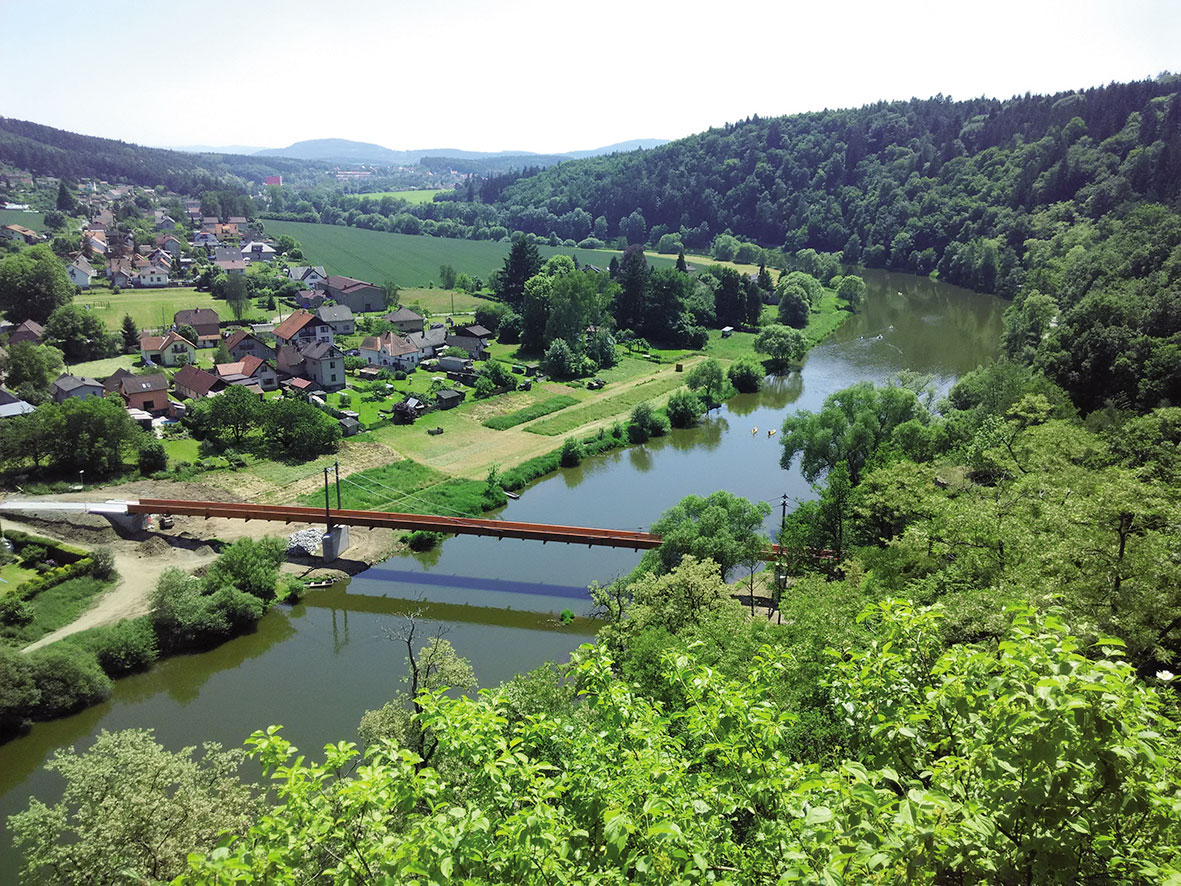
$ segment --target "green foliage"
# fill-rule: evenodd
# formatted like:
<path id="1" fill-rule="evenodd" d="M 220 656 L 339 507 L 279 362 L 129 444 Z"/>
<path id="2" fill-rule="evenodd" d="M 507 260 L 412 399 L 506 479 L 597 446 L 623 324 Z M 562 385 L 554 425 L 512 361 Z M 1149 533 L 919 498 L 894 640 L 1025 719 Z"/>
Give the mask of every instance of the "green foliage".
<path id="1" fill-rule="evenodd" d="M 62 374 L 64 366 L 61 350 L 47 345 L 39 345 L 32 342 L 19 342 L 8 347 L 6 355 L 0 358 L 0 373 L 5 377 L 5 385 L 22 399 L 35 405 L 46 402 L 50 397 L 50 384 Z"/>
<path id="2" fill-rule="evenodd" d="M 39 245 L 24 249 L 0 261 L 0 309 L 10 321 L 17 324 L 28 319 L 44 324 L 55 309 L 69 303 L 74 295 L 74 287 L 66 273 L 65 266 L 47 245 Z"/>
<path id="3" fill-rule="evenodd" d="M 44 342 L 61 350 L 66 360 L 75 363 L 101 359 L 118 353 L 120 340 L 119 336 L 108 332 L 102 320 L 91 312 L 77 305 L 65 304 L 54 309 L 45 323 Z"/>
<path id="4" fill-rule="evenodd" d="M 285 558 L 286 548 L 282 539 L 274 537 L 265 537 L 261 539 L 241 538 L 222 550 L 207 572 L 205 578 L 207 592 L 212 593 L 227 586 L 253 595 L 264 600 L 274 599 L 278 578 L 278 568 Z"/>
<path id="5" fill-rule="evenodd" d="M 29 658 L 17 650 L 0 643 L 0 737 L 7 737 L 29 720 L 40 698 L 40 694 Z"/>
<path id="6" fill-rule="evenodd" d="M 580 464 L 584 456 L 583 450 L 582 446 L 576 438 L 569 437 L 564 440 L 562 445 L 559 450 L 558 464 L 562 467 L 574 467 Z"/>
<path id="7" fill-rule="evenodd" d="M 210 594 L 201 582 L 174 568 L 163 571 L 152 596 L 152 624 L 157 636 L 161 651 L 167 653 L 209 647 L 257 623 L 265 610 L 265 605 L 259 597 L 222 583 Z"/>
<path id="8" fill-rule="evenodd" d="M 148 616 L 135 619 L 123 620 L 113 625 L 96 628 L 85 633 L 83 644 L 95 654 L 102 670 L 112 678 L 148 669 L 159 657 L 157 637 Z"/>
<path id="9" fill-rule="evenodd" d="M 698 395 L 686 390 L 677 390 L 672 393 L 667 401 L 666 412 L 670 425 L 674 428 L 686 428 L 693 427 L 701 418 L 705 411 L 705 407 Z"/>
<path id="10" fill-rule="evenodd" d="M 633 408 L 626 427 L 629 443 L 643 443 L 652 437 L 664 436 L 669 430 L 668 420 L 658 414 L 648 402 L 641 402 Z"/>
<path id="11" fill-rule="evenodd" d="M 423 552 L 435 549 L 441 542 L 442 538 L 441 534 L 429 531 L 421 530 L 417 530 L 410 533 L 406 536 L 407 545 L 412 551 L 419 552 Z"/>
<path id="12" fill-rule="evenodd" d="M 764 367 L 751 357 L 741 357 L 733 362 L 727 371 L 727 376 L 734 387 L 739 393 L 752 393 L 760 391 L 765 373 Z"/>
<path id="13" fill-rule="evenodd" d="M 720 363 L 714 358 L 710 358 L 693 366 L 687 374 L 686 381 L 689 388 L 694 391 L 700 391 L 708 409 L 716 406 L 733 394 L 733 390 Z"/>
<path id="14" fill-rule="evenodd" d="M 111 681 L 102 670 L 93 654 L 67 645 L 55 644 L 28 654 L 29 673 L 38 691 L 38 699 L 29 709 L 29 714 L 36 719 L 49 719 L 72 713 L 107 698 L 111 688 Z"/>
<path id="15" fill-rule="evenodd" d="M 555 412 L 568 406 L 576 405 L 579 401 L 567 395 L 560 395 L 540 401 L 516 411 L 505 415 L 495 416 L 484 421 L 483 426 L 496 430 L 505 430 Z"/>
<path id="16" fill-rule="evenodd" d="M 652 526 L 652 532 L 663 540 L 659 548 L 645 552 L 639 570 L 646 572 L 666 573 L 675 568 L 687 554 L 701 560 L 712 560 L 723 578 L 742 562 L 756 557 L 769 547 L 770 541 L 761 533 L 763 522 L 770 512 L 770 506 L 765 502 L 755 503 L 721 490 L 703 498 L 693 495 L 687 496 L 663 514 Z"/>
<path id="17" fill-rule="evenodd" d="M 166 470 L 168 465 L 168 457 L 163 443 L 154 437 L 144 434 L 138 444 L 138 468 L 141 474 L 148 476 L 157 472 Z"/>
<path id="18" fill-rule="evenodd" d="M 540 363 L 542 370 L 547 374 L 560 379 L 566 379 L 574 377 L 578 372 L 578 362 L 573 351 L 566 341 L 560 338 L 553 341 L 546 350 L 545 354 Z"/>
<path id="19" fill-rule="evenodd" d="M 866 287 L 864 280 L 860 277 L 855 275 L 847 275 L 841 279 L 840 283 L 837 287 L 837 295 L 855 310 L 861 305 L 865 297 Z"/>
<path id="20" fill-rule="evenodd" d="M 262 812 L 257 789 L 238 780 L 236 773 L 244 755 L 239 751 L 224 752 L 217 744 L 204 744 L 199 757 L 192 746 L 173 753 L 155 742 L 151 730 L 130 730 L 114 733 L 103 730 L 88 751 L 59 750 L 45 767 L 66 781 L 61 799 L 50 807 L 34 799 L 27 810 L 10 818 L 15 845 L 24 858 L 21 881 L 77 884 L 167 881 L 185 871 L 190 851 L 213 851 L 223 833 L 245 835 L 251 821 Z"/>

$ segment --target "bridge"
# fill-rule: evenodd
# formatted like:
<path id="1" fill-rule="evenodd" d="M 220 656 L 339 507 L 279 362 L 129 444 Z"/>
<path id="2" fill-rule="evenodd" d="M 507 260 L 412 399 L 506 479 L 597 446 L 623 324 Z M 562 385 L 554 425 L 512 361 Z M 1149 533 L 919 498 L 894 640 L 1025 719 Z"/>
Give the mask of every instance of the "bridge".
<path id="1" fill-rule="evenodd" d="M 661 538 L 651 532 L 497 520 L 493 519 L 261 504 L 155 499 L 97 502 L 11 501 L 0 503 L 0 511 L 34 512 L 41 511 L 67 511 L 98 514 L 106 516 L 156 514 L 293 523 L 326 523 L 331 526 L 350 526 L 408 531 L 419 530 L 450 534 L 531 540 L 641 550 L 653 549 L 661 545 Z M 779 554 L 779 545 L 771 545 L 763 555 L 763 560 L 774 560 Z"/>

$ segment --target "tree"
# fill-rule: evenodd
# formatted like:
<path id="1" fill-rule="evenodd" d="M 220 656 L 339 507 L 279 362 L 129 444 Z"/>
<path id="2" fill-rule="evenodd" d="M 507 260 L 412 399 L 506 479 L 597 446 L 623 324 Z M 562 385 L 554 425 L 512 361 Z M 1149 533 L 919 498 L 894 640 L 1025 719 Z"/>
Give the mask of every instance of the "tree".
<path id="1" fill-rule="evenodd" d="M 387 278 L 380 287 L 384 295 L 384 306 L 388 309 L 393 309 L 398 305 L 399 291 L 399 286 L 393 281 Z"/>
<path id="2" fill-rule="evenodd" d="M 243 386 L 232 385 L 221 394 L 215 397 L 199 399 L 186 414 L 184 422 L 196 439 L 208 439 L 223 447 L 232 445 L 237 448 L 242 447 L 252 433 L 263 424 L 265 406 Z"/>
<path id="3" fill-rule="evenodd" d="M 530 278 L 525 285 L 519 309 L 521 318 L 520 340 L 523 349 L 534 354 L 543 352 L 547 344 L 546 333 L 550 310 L 550 297 L 554 283 L 553 278 L 539 273 Z"/>
<path id="4" fill-rule="evenodd" d="M 74 286 L 70 281 L 63 264 L 47 245 L 37 245 L 23 250 L 0 261 L 0 308 L 11 322 L 18 323 L 30 319 L 43 324 L 55 309 L 70 302 L 74 295 Z"/>
<path id="5" fill-rule="evenodd" d="M 441 287 L 446 290 L 453 290 L 456 286 L 457 274 L 455 268 L 449 264 L 440 265 L 439 272 L 439 276 Z"/>
<path id="6" fill-rule="evenodd" d="M 861 277 L 854 275 L 847 275 L 842 278 L 837 290 L 837 295 L 855 310 L 861 305 L 865 297 L 866 285 Z"/>
<path id="7" fill-rule="evenodd" d="M 626 248 L 619 263 L 618 281 L 619 285 L 614 312 L 617 327 L 621 329 L 638 329 L 645 314 L 645 301 L 650 269 L 642 246 L 636 245 Z"/>
<path id="8" fill-rule="evenodd" d="M 586 346 L 586 355 L 595 362 L 600 369 L 609 368 L 616 365 L 618 358 L 615 338 L 607 328 L 599 328 L 587 335 Z"/>
<path id="9" fill-rule="evenodd" d="M 130 314 L 125 314 L 122 321 L 120 333 L 122 342 L 123 352 L 127 354 L 135 353 L 139 351 L 139 331 L 134 320 Z"/>
<path id="10" fill-rule="evenodd" d="M 214 365 L 223 364 L 233 362 L 231 355 L 224 339 L 220 339 L 214 351 L 212 358 Z"/>
<path id="11" fill-rule="evenodd" d="M 45 767 L 66 781 L 62 799 L 50 807 L 34 799 L 27 810 L 10 818 L 15 845 L 24 858 L 23 881 L 77 884 L 168 881 L 185 872 L 187 855 L 194 851 L 212 851 L 223 833 L 243 835 L 262 809 L 258 789 L 235 776 L 244 756 L 241 751 L 222 751 L 219 745 L 207 743 L 198 757 L 192 746 L 173 753 L 156 743 L 151 730 L 130 730 L 114 733 L 102 731 L 90 749 L 80 754 L 72 748 L 57 751 Z"/>
<path id="12" fill-rule="evenodd" d="M 688 273 L 688 268 L 683 247 L 678 252 L 675 268 L 679 272 L 684 273 Z"/>
<path id="13" fill-rule="evenodd" d="M 694 391 L 701 391 L 707 408 L 712 408 L 720 404 L 730 392 L 728 381 L 720 363 L 715 358 L 710 358 L 693 366 L 689 372 L 686 379 L 689 388 Z"/>
<path id="14" fill-rule="evenodd" d="M 875 387 L 871 382 L 861 382 L 829 396 L 818 414 L 803 410 L 785 419 L 780 440 L 784 449 L 780 466 L 789 470 L 796 453 L 801 454 L 800 470 L 811 483 L 840 463 L 845 464 L 850 482 L 854 485 L 860 482 L 862 470 L 879 445 L 887 441 L 897 427 L 911 420 L 927 423 L 930 417 L 913 391 L 898 386 Z"/>
<path id="15" fill-rule="evenodd" d="M 577 360 L 574 353 L 564 339 L 556 339 L 548 347 L 540 363 L 542 370 L 547 374 L 559 379 L 572 378 L 576 373 L 576 366 Z"/>
<path id="16" fill-rule="evenodd" d="M 6 356 L 0 356 L 0 374 L 4 377 L 6 385 L 22 399 L 34 404 L 42 403 L 49 399 L 49 388 L 53 381 L 61 375 L 64 365 L 61 351 L 53 347 L 25 341 L 9 346 Z"/>
<path id="17" fill-rule="evenodd" d="M 199 340 L 198 334 L 195 328 L 189 324 L 183 324 L 175 328 L 177 334 L 192 344 L 197 345 Z"/>
<path id="18" fill-rule="evenodd" d="M 649 403 L 641 402 L 634 407 L 630 415 L 627 426 L 628 441 L 634 444 L 643 443 L 652 437 L 664 436 L 668 432 L 669 422 L 658 415 Z"/>
<path id="19" fill-rule="evenodd" d="M 810 308 L 807 293 L 801 285 L 791 281 L 777 285 L 777 293 L 779 300 L 778 317 L 781 323 L 797 329 L 802 329 L 807 325 Z"/>
<path id="20" fill-rule="evenodd" d="M 337 449 L 341 434 L 340 426 L 333 418 L 309 404 L 299 400 L 284 398 L 269 402 L 264 413 L 264 438 L 268 444 L 274 443 L 283 457 L 305 459 Z"/>
<path id="21" fill-rule="evenodd" d="M 122 454 L 125 444 L 134 443 L 142 431 L 129 417 L 123 400 L 117 395 L 109 394 L 104 397 L 68 398 L 57 406 L 59 432 L 54 438 L 54 461 L 57 468 L 75 472 L 80 469 L 86 470 L 89 476 L 106 476 L 119 473 L 123 468 Z"/>
<path id="22" fill-rule="evenodd" d="M 687 428 L 695 426 L 705 411 L 704 405 L 697 395 L 689 391 L 681 389 L 674 392 L 669 397 L 666 408 L 666 413 L 672 428 Z"/>
<path id="23" fill-rule="evenodd" d="M 240 274 L 219 275 L 214 284 L 214 295 L 225 299 L 233 314 L 236 321 L 241 322 L 249 306 L 249 290 L 246 277 Z"/>
<path id="24" fill-rule="evenodd" d="M 727 375 L 736 390 L 740 393 L 752 393 L 760 391 L 765 373 L 764 368 L 754 359 L 748 356 L 742 356 L 733 362 L 727 371 Z"/>
<path id="25" fill-rule="evenodd" d="M 161 441 L 150 435 L 144 434 L 138 445 L 138 468 L 141 474 L 146 477 L 150 475 L 167 469 L 168 459 L 167 453 Z"/>
<path id="26" fill-rule="evenodd" d="M 754 503 L 725 491 L 718 491 L 704 498 L 690 494 L 668 510 L 652 526 L 651 532 L 661 538 L 661 546 L 645 553 L 640 566 L 640 570 L 659 574 L 672 571 L 686 555 L 715 562 L 724 581 L 730 571 L 754 553 L 766 550 L 771 542 L 762 532 L 763 522 L 770 513 L 770 505 L 765 502 Z"/>
<path id="27" fill-rule="evenodd" d="M 781 370 L 792 364 L 801 361 L 807 350 L 807 341 L 802 332 L 783 325 L 773 324 L 762 329 L 756 337 L 752 348 L 758 353 L 767 354 L 771 368 Z"/>
<path id="28" fill-rule="evenodd" d="M 584 456 L 584 450 L 582 446 L 575 437 L 568 437 L 564 439 L 559 452 L 559 463 L 561 467 L 574 467 L 580 464 Z"/>
<path id="29" fill-rule="evenodd" d="M 6 645 L 0 645 L 0 737 L 8 737 L 27 722 L 40 697 L 40 692 L 36 685 L 26 656 L 19 651 Z M 15 596 L 10 594 L 6 598 L 11 598 Z"/>
<path id="30" fill-rule="evenodd" d="M 59 181 L 59 187 L 56 200 L 56 210 L 66 214 L 72 214 L 76 208 L 76 200 L 67 186 L 64 178 Z"/>
<path id="31" fill-rule="evenodd" d="M 286 547 L 281 538 L 265 537 L 258 540 L 247 538 L 239 539 L 222 551 L 206 573 L 205 584 L 209 593 L 214 593 L 225 586 L 251 594 L 263 600 L 274 599 L 279 576 L 278 569 L 285 559 Z"/>
<path id="32" fill-rule="evenodd" d="M 107 331 L 105 324 L 97 315 L 76 305 L 67 304 L 55 309 L 45 323 L 44 342 L 61 350 L 66 360 L 70 362 L 84 362 L 103 358 L 117 352 L 119 339 Z"/>
<path id="33" fill-rule="evenodd" d="M 502 269 L 496 278 L 494 287 L 498 297 L 515 309 L 520 311 L 525 291 L 525 282 L 540 272 L 542 263 L 536 244 L 530 239 L 524 236 L 518 236 L 513 242 Z"/>
<path id="34" fill-rule="evenodd" d="M 549 312 L 546 324 L 545 338 L 549 341 L 563 339 L 574 348 L 581 341 L 588 327 L 596 325 L 600 322 L 605 305 L 605 301 L 597 286 L 593 274 L 567 273 L 554 278 L 549 297 Z"/>

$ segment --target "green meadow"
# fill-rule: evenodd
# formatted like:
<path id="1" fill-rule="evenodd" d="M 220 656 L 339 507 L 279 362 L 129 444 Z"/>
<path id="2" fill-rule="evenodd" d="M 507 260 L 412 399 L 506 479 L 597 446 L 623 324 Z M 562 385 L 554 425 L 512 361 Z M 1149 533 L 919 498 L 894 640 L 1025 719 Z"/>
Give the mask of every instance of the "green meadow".
<path id="1" fill-rule="evenodd" d="M 225 301 L 216 299 L 208 292 L 199 292 L 190 287 L 154 289 L 124 289 L 117 293 L 105 288 L 96 288 L 84 291 L 73 300 L 75 304 L 88 307 L 112 330 L 120 329 L 124 314 L 130 314 L 139 328 L 162 328 L 171 326 L 175 312 L 186 309 L 212 308 L 225 320 L 232 319 L 232 314 Z M 266 317 L 252 303 L 244 320 L 264 321 Z"/>
<path id="2" fill-rule="evenodd" d="M 420 190 L 412 190 L 371 192 L 355 195 L 361 197 L 367 197 L 375 199 L 380 199 L 384 197 L 389 197 L 403 200 L 411 204 L 419 204 L 432 202 L 436 194 L 444 193 L 446 189 L 422 189 Z"/>
<path id="3" fill-rule="evenodd" d="M 267 233 L 272 236 L 287 234 L 300 241 L 308 263 L 324 266 L 330 274 L 339 274 L 378 283 L 390 280 L 403 287 L 421 287 L 438 283 L 439 266 L 449 264 L 457 271 L 487 280 L 493 272 L 501 268 L 510 244 L 498 242 L 463 240 L 378 232 L 353 227 L 267 220 L 264 224 Z M 592 264 L 605 269 L 616 252 L 611 251 L 542 246 L 538 248 L 544 258 L 557 254 L 575 255 L 581 264 Z M 649 255 L 649 260 L 655 267 L 673 267 L 676 258 Z"/>
<path id="4" fill-rule="evenodd" d="M 12 210 L 0 209 L 0 228 L 12 224 L 17 224 L 38 232 L 44 232 L 44 214 L 39 212 L 27 212 L 20 210 Z"/>

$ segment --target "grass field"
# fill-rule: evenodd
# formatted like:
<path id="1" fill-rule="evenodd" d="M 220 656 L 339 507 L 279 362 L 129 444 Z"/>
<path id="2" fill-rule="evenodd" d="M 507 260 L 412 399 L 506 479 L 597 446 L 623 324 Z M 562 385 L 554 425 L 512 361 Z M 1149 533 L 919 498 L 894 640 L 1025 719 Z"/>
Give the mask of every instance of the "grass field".
<path id="1" fill-rule="evenodd" d="M 497 430 L 505 430 L 563 409 L 579 402 L 572 396 L 560 395 L 539 402 L 527 407 L 505 415 L 495 416 L 484 421 L 483 426 Z"/>
<path id="2" fill-rule="evenodd" d="M 0 633 L 4 641 L 20 646 L 33 642 L 73 621 L 92 605 L 93 601 L 110 586 L 111 582 L 105 581 L 89 576 L 82 576 L 64 582 L 40 592 L 25 604 L 33 621 L 23 626 L 5 626 Z"/>
<path id="3" fill-rule="evenodd" d="M 553 417 L 535 423 L 524 430 L 546 436 L 557 436 L 579 429 L 592 422 L 627 413 L 639 403 L 653 400 L 684 384 L 685 376 L 681 374 L 673 374 L 641 383 L 619 394 L 589 403 L 580 407 L 564 410 Z"/>
<path id="4" fill-rule="evenodd" d="M 460 240 L 379 232 L 350 227 L 267 220 L 265 224 L 268 235 L 277 236 L 287 234 L 299 240 L 309 263 L 323 265 L 330 274 L 340 274 L 380 284 L 391 279 L 400 286 L 416 287 L 438 282 L 439 266 L 449 264 L 458 272 L 480 277 L 486 281 L 492 272 L 501 269 L 510 244 L 499 242 Z M 541 246 L 539 250 L 543 258 L 556 254 L 576 255 L 579 261 L 606 268 L 615 253 L 611 251 Z M 648 256 L 656 267 L 673 267 L 675 258 Z"/>
<path id="5" fill-rule="evenodd" d="M 446 189 L 423 189 L 419 190 L 388 191 L 363 193 L 355 196 L 375 198 L 380 199 L 387 196 L 405 201 L 412 204 L 419 204 L 432 202 L 436 194 L 444 193 Z"/>
<path id="6" fill-rule="evenodd" d="M 209 292 L 199 292 L 191 288 L 166 288 L 162 289 L 129 289 L 114 293 L 106 289 L 89 290 L 76 297 L 75 304 L 87 306 L 112 330 L 119 330 L 124 314 L 130 314 L 139 328 L 158 328 L 171 326 L 175 311 L 194 308 L 213 308 L 223 320 L 232 319 L 232 314 L 225 301 L 214 299 Z M 244 320 L 264 321 L 266 317 L 252 305 Z"/>
<path id="7" fill-rule="evenodd" d="M 39 212 L 27 212 L 20 210 L 10 210 L 0 209 L 0 228 L 12 224 L 17 224 L 38 232 L 45 232 L 44 215 Z"/>
<path id="8" fill-rule="evenodd" d="M 479 306 L 489 304 L 488 300 L 476 297 L 460 291 L 414 287 L 412 288 L 400 288 L 398 297 L 401 304 L 414 310 L 423 309 L 431 314 L 472 313 Z"/>

